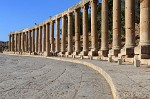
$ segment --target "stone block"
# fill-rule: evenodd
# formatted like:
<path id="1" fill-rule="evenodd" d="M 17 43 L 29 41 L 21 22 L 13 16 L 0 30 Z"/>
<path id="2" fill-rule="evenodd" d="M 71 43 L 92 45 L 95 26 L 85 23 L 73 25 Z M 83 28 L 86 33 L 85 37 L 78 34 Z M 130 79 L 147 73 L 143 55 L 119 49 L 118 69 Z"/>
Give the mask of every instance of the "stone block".
<path id="1" fill-rule="evenodd" d="M 98 52 L 96 51 L 91 51 L 87 54 L 90 56 L 98 56 Z"/>
<path id="2" fill-rule="evenodd" d="M 112 62 L 112 57 L 108 57 L 108 62 Z"/>
<path id="3" fill-rule="evenodd" d="M 108 50 L 102 50 L 104 51 L 100 51 L 98 52 L 99 56 L 108 57 Z"/>
<path id="4" fill-rule="evenodd" d="M 134 63 L 135 68 L 136 67 L 140 67 L 140 60 L 136 60 L 135 58 Z"/>
<path id="5" fill-rule="evenodd" d="M 118 59 L 118 65 L 122 65 L 122 59 Z"/>
<path id="6" fill-rule="evenodd" d="M 120 50 L 118 49 L 113 49 L 109 50 L 109 56 L 116 56 L 117 57 L 120 52 Z"/>

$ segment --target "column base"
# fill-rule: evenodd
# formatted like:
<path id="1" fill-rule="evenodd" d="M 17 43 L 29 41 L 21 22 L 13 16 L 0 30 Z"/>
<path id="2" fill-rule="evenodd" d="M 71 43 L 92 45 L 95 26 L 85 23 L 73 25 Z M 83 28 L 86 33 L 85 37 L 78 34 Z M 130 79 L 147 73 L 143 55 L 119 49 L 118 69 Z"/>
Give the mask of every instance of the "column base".
<path id="1" fill-rule="evenodd" d="M 134 57 L 134 47 L 129 48 L 123 47 L 125 48 L 121 49 L 121 51 L 120 55 L 122 56 L 126 56 L 132 58 Z"/>
<path id="2" fill-rule="evenodd" d="M 82 51 L 80 54 L 80 56 L 88 56 L 88 51 Z"/>
<path id="3" fill-rule="evenodd" d="M 112 49 L 110 50 L 109 51 L 108 57 L 109 56 L 113 56 L 118 57 L 119 52 L 120 54 L 120 49 Z"/>
<path id="4" fill-rule="evenodd" d="M 110 51 L 106 50 L 102 50 L 98 52 L 99 56 L 106 57 L 108 57 L 108 52 Z"/>
<path id="5" fill-rule="evenodd" d="M 58 56 L 64 57 L 65 56 L 65 52 L 60 52 L 59 51 Z"/>
<path id="6" fill-rule="evenodd" d="M 65 55 L 72 55 L 72 52 L 66 52 Z"/>
<path id="7" fill-rule="evenodd" d="M 91 51 L 87 54 L 90 56 L 98 56 L 98 51 Z"/>
<path id="8" fill-rule="evenodd" d="M 73 52 L 73 55 L 79 55 L 81 53 L 79 52 Z"/>
<path id="9" fill-rule="evenodd" d="M 49 57 L 47 56 L 52 56 L 54 54 L 50 52 L 44 52 L 44 56 Z"/>
<path id="10" fill-rule="evenodd" d="M 138 58 L 141 59 L 150 59 L 150 45 L 140 45 L 136 47 L 135 47 L 134 51 L 136 56 L 137 54 L 138 56 Z"/>

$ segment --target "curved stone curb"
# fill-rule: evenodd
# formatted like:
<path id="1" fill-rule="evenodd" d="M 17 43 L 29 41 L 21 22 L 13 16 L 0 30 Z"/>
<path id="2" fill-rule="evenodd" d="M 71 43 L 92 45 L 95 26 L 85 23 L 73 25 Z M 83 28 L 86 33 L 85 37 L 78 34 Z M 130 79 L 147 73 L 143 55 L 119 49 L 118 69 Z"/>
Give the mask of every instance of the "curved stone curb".
<path id="1" fill-rule="evenodd" d="M 23 56 L 36 57 L 43 58 L 57 60 L 62 61 L 75 63 L 84 65 L 90 68 L 91 68 L 99 73 L 105 78 L 111 89 L 112 94 L 114 99 L 120 99 L 117 94 L 118 94 L 117 89 L 116 91 L 116 86 L 114 84 L 112 79 L 107 72 L 106 72 L 101 68 L 91 63 L 81 61 L 73 59 L 64 59 L 57 57 L 58 58 L 52 57 L 45 57 L 41 56 L 27 55 L 22 55 L 10 54 L 6 54 L 9 55 Z"/>

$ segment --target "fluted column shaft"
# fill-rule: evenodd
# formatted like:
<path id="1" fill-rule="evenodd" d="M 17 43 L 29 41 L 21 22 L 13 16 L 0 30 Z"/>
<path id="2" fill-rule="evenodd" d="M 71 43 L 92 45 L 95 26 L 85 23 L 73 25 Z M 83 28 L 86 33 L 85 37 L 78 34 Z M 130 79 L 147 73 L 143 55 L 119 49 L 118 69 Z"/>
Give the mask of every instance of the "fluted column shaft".
<path id="1" fill-rule="evenodd" d="M 111 48 L 116 49 L 120 49 L 121 47 L 121 0 L 113 0 L 113 47 Z"/>
<path id="2" fill-rule="evenodd" d="M 38 48 L 39 40 L 39 28 L 37 28 L 36 31 L 36 52 L 38 52 Z"/>
<path id="3" fill-rule="evenodd" d="M 80 46 L 81 48 L 80 43 L 80 9 L 76 9 L 75 12 L 75 52 L 78 52 L 79 53 L 81 49 Z"/>
<path id="4" fill-rule="evenodd" d="M 101 50 L 104 51 L 106 50 L 107 52 L 108 48 L 108 0 L 102 0 L 102 17 L 101 30 Z"/>
<path id="5" fill-rule="evenodd" d="M 32 52 L 35 52 L 35 29 L 33 29 L 32 32 Z"/>
<path id="6" fill-rule="evenodd" d="M 68 53 L 72 53 L 73 51 L 73 37 L 72 39 L 73 35 L 72 37 L 73 33 L 73 28 L 72 17 L 72 13 L 69 13 L 68 16 Z"/>
<path id="7" fill-rule="evenodd" d="M 12 38 L 10 33 L 9 38 L 9 51 L 11 51 L 12 39 L 11 41 Z"/>
<path id="8" fill-rule="evenodd" d="M 54 37 L 54 21 L 51 21 L 50 26 L 50 38 L 51 50 L 49 51 L 54 52 L 55 52 Z M 57 34 L 56 32 L 56 39 L 59 33 Z M 57 43 L 58 41 L 58 47 L 59 45 L 59 41 L 56 40 Z M 59 39 L 60 41 L 60 37 L 58 37 Z M 57 26 L 57 28 L 58 28 L 58 27 Z M 57 30 L 56 29 L 56 31 L 57 31 Z M 60 51 L 60 50 L 59 49 L 59 51 Z"/>
<path id="9" fill-rule="evenodd" d="M 63 52 L 63 54 L 66 50 L 66 16 L 63 16 L 62 19 L 62 38 L 61 42 L 62 40 L 61 45 L 61 52 Z"/>
<path id="10" fill-rule="evenodd" d="M 133 48 L 135 45 L 135 0 L 125 0 L 125 22 L 126 36 L 125 35 L 126 39 L 126 42 L 125 47 L 128 48 Z"/>
<path id="11" fill-rule="evenodd" d="M 60 19 L 56 19 L 56 52 L 60 52 Z"/>
<path id="12" fill-rule="evenodd" d="M 42 26 L 40 26 L 39 30 L 40 28 L 39 33 L 39 52 L 42 52 Z"/>
<path id="13" fill-rule="evenodd" d="M 98 51 L 98 39 L 97 26 L 97 0 L 93 0 L 92 2 L 91 0 L 91 47 L 92 47 L 91 51 Z"/>
<path id="14" fill-rule="evenodd" d="M 19 51 L 18 50 L 18 38 L 16 33 L 15 35 L 15 52 Z"/>
<path id="15" fill-rule="evenodd" d="M 88 5 L 84 5 L 83 10 L 83 52 L 88 52 L 89 50 L 89 38 L 88 35 L 89 37 L 88 32 Z"/>
<path id="16" fill-rule="evenodd" d="M 47 23 L 46 26 L 46 56 L 49 56 L 50 52 L 50 42 L 49 44 L 50 40 L 50 23 Z"/>

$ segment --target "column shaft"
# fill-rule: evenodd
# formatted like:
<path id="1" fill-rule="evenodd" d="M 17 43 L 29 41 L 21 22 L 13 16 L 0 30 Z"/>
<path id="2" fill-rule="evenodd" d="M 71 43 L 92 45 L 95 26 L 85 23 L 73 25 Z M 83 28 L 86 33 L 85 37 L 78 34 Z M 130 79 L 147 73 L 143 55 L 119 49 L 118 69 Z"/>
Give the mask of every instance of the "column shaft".
<path id="1" fill-rule="evenodd" d="M 144 0 L 141 2 L 140 9 L 140 45 L 150 45 L 150 0 Z"/>
<path id="2" fill-rule="evenodd" d="M 29 51 L 31 54 L 32 50 L 32 39 L 31 34 L 32 36 L 32 32 L 33 31 L 29 30 Z"/>
<path id="3" fill-rule="evenodd" d="M 11 51 L 11 44 L 12 46 L 11 41 L 12 41 L 11 38 L 12 38 L 10 33 L 9 38 L 9 51 Z"/>
<path id="4" fill-rule="evenodd" d="M 68 54 L 71 54 L 73 51 L 73 45 L 72 47 L 73 43 L 73 37 L 72 39 L 73 32 L 73 28 L 72 17 L 72 13 L 69 13 L 68 16 Z"/>
<path id="5" fill-rule="evenodd" d="M 26 35 L 26 51 L 28 51 L 28 36 L 29 34 L 27 30 Z"/>
<path id="6" fill-rule="evenodd" d="M 102 0 L 102 17 L 101 30 L 101 51 L 107 51 L 108 49 L 108 0 Z"/>
<path id="7" fill-rule="evenodd" d="M 21 33 L 17 34 L 19 35 L 19 52 L 21 52 Z"/>
<path id="8" fill-rule="evenodd" d="M 56 51 L 57 53 L 60 52 L 60 19 L 57 19 L 56 22 Z"/>
<path id="9" fill-rule="evenodd" d="M 56 46 L 54 45 L 54 21 L 51 21 L 51 23 L 50 23 L 50 44 L 51 44 L 51 52 L 55 52 L 55 48 L 54 47 Z M 56 42 L 58 42 L 58 46 L 61 46 L 59 45 L 60 44 L 59 41 L 57 41 L 57 38 L 59 38 L 58 40 L 60 40 L 60 38 L 59 37 L 57 37 L 59 33 L 58 34 L 56 33 Z M 60 32 L 56 29 L 56 31 Z M 60 51 L 59 49 L 58 51 Z M 57 23 L 58 24 L 58 23 Z M 58 27 L 57 27 L 58 28 Z M 57 43 L 56 44 L 57 44 Z M 56 45 L 57 46 L 57 45 Z"/>
<path id="10" fill-rule="evenodd" d="M 125 43 L 126 48 L 133 48 L 135 45 L 135 0 L 125 0 L 125 22 L 126 34 L 125 38 L 126 36 L 126 45 Z"/>
<path id="11" fill-rule="evenodd" d="M 46 26 L 44 24 L 43 29 L 44 29 L 43 32 L 44 30 L 43 35 L 43 52 L 46 51 Z"/>
<path id="12" fill-rule="evenodd" d="M 50 42 L 49 44 L 50 40 L 50 24 L 48 22 L 46 25 L 46 56 L 49 56 L 50 54 Z"/>
<path id="13" fill-rule="evenodd" d="M 91 51 L 95 51 L 93 52 L 98 51 L 98 39 L 97 26 L 97 1 L 92 1 L 91 4 L 91 49 L 92 47 Z M 95 54 L 96 54 L 96 53 L 95 52 Z"/>
<path id="14" fill-rule="evenodd" d="M 22 52 L 24 52 L 24 32 L 22 32 Z"/>
<path id="15" fill-rule="evenodd" d="M 39 52 L 42 52 L 42 26 L 40 26 L 39 30 L 40 28 L 39 33 Z"/>
<path id="16" fill-rule="evenodd" d="M 13 52 L 14 50 L 14 34 L 12 34 L 12 48 L 11 46 Z"/>
<path id="17" fill-rule="evenodd" d="M 89 41 L 88 28 L 88 5 L 84 5 L 83 10 L 83 52 L 88 52 L 89 50 Z"/>
<path id="18" fill-rule="evenodd" d="M 121 0 L 113 0 L 113 49 L 120 49 L 121 47 Z"/>
<path id="19" fill-rule="evenodd" d="M 36 31 L 36 52 L 38 52 L 38 48 L 39 40 L 38 42 L 39 36 L 39 28 L 37 28 Z"/>
<path id="20" fill-rule="evenodd" d="M 18 40 L 17 34 L 15 34 L 15 52 L 19 51 L 18 50 L 17 48 L 18 48 L 17 44 L 19 43 L 17 42 Z"/>
<path id="21" fill-rule="evenodd" d="M 35 29 L 33 29 L 32 32 L 32 52 L 35 52 Z"/>
<path id="22" fill-rule="evenodd" d="M 61 51 L 63 54 L 66 50 L 66 16 L 63 16 L 62 19 L 62 38 L 61 42 L 62 40 L 61 45 Z"/>
<path id="23" fill-rule="evenodd" d="M 79 53 L 81 49 L 80 46 L 81 48 L 80 43 L 80 9 L 76 9 L 75 12 L 75 52 Z"/>

